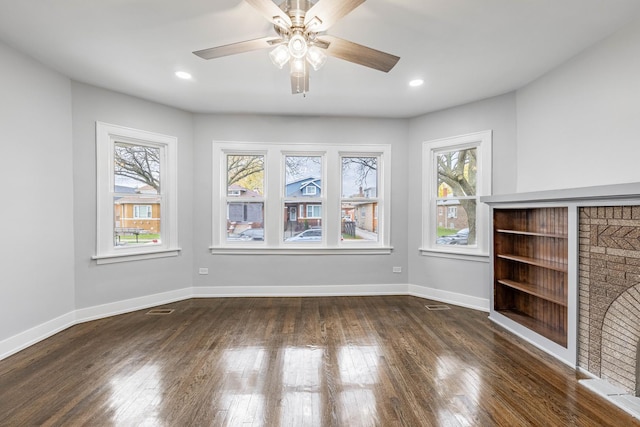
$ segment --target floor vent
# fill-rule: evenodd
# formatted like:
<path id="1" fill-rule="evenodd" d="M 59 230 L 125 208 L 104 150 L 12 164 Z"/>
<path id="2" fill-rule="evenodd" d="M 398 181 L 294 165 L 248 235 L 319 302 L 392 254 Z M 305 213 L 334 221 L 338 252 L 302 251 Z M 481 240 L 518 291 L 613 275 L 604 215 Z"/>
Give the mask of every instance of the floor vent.
<path id="1" fill-rule="evenodd" d="M 170 314 L 174 312 L 174 309 L 151 309 L 145 314 L 150 315 L 166 315 Z"/>
<path id="2" fill-rule="evenodd" d="M 446 305 L 441 304 L 437 304 L 435 305 L 425 305 L 425 306 L 428 310 L 433 311 L 450 310 L 450 307 Z"/>

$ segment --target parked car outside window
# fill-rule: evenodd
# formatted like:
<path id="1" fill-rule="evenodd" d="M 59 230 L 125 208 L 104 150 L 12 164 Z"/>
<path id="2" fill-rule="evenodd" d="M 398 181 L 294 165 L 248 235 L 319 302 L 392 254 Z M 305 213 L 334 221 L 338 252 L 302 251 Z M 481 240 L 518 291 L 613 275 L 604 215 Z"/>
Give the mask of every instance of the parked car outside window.
<path id="1" fill-rule="evenodd" d="M 460 230 L 456 233 L 451 235 L 445 236 L 440 237 L 436 239 L 436 244 L 449 245 L 467 245 L 468 243 L 469 228 L 465 228 Z"/>
<path id="2" fill-rule="evenodd" d="M 228 236 L 227 240 L 232 240 L 249 241 L 253 240 L 258 241 L 264 241 L 264 229 L 260 228 L 251 228 L 243 231 L 237 234 L 232 234 Z"/>
<path id="3" fill-rule="evenodd" d="M 322 241 L 322 228 L 313 228 L 304 231 L 294 236 L 288 238 L 284 240 L 288 242 L 303 241 L 301 242 L 308 241 Z"/>

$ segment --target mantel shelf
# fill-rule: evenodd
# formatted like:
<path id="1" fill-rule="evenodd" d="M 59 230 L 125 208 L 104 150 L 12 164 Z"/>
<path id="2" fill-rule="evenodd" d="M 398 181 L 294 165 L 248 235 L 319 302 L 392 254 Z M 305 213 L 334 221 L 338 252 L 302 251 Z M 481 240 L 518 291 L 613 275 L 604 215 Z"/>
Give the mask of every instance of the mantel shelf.
<path id="1" fill-rule="evenodd" d="M 565 307 L 567 306 L 566 298 L 563 298 L 549 292 L 546 292 L 535 285 L 527 283 L 506 279 L 498 279 L 497 282 L 503 285 L 540 298 Z"/>

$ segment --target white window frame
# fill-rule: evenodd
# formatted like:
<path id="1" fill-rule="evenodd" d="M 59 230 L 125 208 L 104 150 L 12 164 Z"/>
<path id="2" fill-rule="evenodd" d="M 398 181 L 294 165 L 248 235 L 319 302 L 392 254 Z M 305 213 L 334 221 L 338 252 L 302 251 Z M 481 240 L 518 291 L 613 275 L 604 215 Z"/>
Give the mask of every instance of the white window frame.
<path id="1" fill-rule="evenodd" d="M 213 141 L 212 232 L 212 243 L 210 248 L 211 254 L 290 254 L 294 255 L 309 254 L 389 254 L 392 250 L 390 243 L 390 202 L 391 182 L 389 169 L 391 165 L 391 144 L 325 144 L 291 143 L 266 143 L 219 141 Z M 226 194 L 226 169 L 225 158 L 226 153 L 243 154 L 265 153 L 264 210 L 265 237 L 263 241 L 226 242 L 226 215 L 224 202 Z M 344 243 L 341 238 L 341 160 L 343 156 L 379 157 L 378 181 L 379 222 L 378 241 L 363 242 L 356 245 Z M 312 198 L 322 205 L 322 214 L 323 240 L 312 245 L 301 242 L 284 242 L 285 208 L 285 195 L 285 156 L 323 156 L 322 189 L 319 197 Z M 298 216 L 305 213 L 298 208 Z"/>
<path id="2" fill-rule="evenodd" d="M 96 253 L 92 258 L 99 264 L 106 264 L 174 256 L 179 254 L 178 238 L 177 197 L 177 138 L 170 136 L 96 121 L 97 185 L 97 230 Z M 115 247 L 114 242 L 114 147 L 116 143 L 123 143 L 148 146 L 160 149 L 160 170 L 161 194 L 160 213 L 162 232 L 161 244 L 145 246 Z"/>
<path id="3" fill-rule="evenodd" d="M 421 255 L 457 258 L 485 262 L 489 261 L 489 206 L 480 202 L 480 197 L 491 195 L 492 189 L 492 130 L 485 130 L 480 132 L 423 142 L 422 155 L 423 166 L 422 171 L 423 194 L 422 199 L 422 245 L 420 249 Z M 436 158 L 439 153 L 474 147 L 477 149 L 477 163 L 476 210 L 476 245 L 471 246 L 457 245 L 439 245 L 435 244 L 437 224 L 437 173 Z M 444 215 L 448 214 L 446 209 Z"/>
<path id="4" fill-rule="evenodd" d="M 304 187 L 303 195 L 317 196 L 317 188 L 315 185 L 311 184 L 308 185 Z"/>

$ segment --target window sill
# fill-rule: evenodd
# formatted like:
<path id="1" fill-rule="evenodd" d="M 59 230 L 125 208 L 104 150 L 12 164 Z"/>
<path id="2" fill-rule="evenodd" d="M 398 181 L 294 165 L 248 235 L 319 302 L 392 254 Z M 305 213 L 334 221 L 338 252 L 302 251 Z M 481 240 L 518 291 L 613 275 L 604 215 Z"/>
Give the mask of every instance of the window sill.
<path id="1" fill-rule="evenodd" d="M 143 260 L 178 256 L 181 250 L 180 248 L 173 248 L 169 249 L 162 249 L 146 252 L 125 253 L 119 254 L 97 255 L 92 257 L 98 265 Z"/>
<path id="2" fill-rule="evenodd" d="M 243 255 L 387 255 L 391 254 L 393 247 L 335 247 L 331 248 L 325 247 L 305 247 L 298 246 L 289 248 L 274 247 L 270 248 L 266 247 L 211 247 L 209 248 L 212 255 L 224 254 Z"/>
<path id="3" fill-rule="evenodd" d="M 425 248 L 420 248 L 419 250 L 421 255 L 426 256 L 442 258 L 457 259 L 469 261 L 488 263 L 490 262 L 489 253 L 484 253 L 476 252 L 448 251 L 439 249 Z"/>

